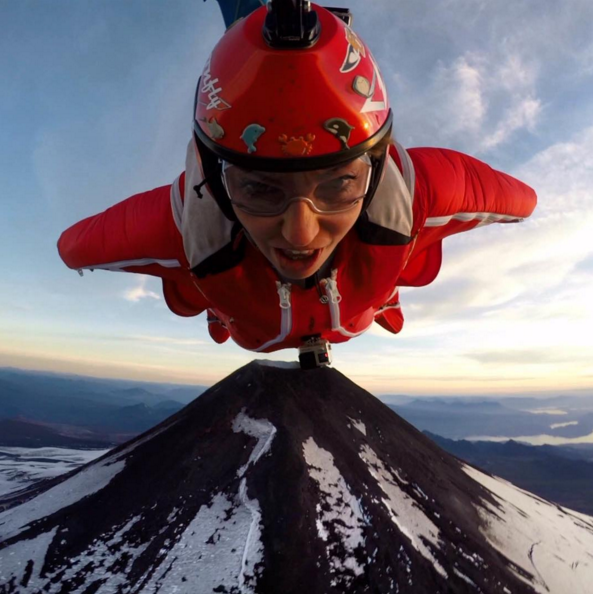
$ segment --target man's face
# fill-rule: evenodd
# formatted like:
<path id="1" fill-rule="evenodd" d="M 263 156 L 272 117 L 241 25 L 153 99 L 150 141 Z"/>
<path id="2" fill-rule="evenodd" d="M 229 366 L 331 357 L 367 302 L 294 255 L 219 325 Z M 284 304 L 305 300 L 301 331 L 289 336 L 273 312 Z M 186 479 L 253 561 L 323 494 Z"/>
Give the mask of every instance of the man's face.
<path id="1" fill-rule="evenodd" d="M 367 190 L 370 173 L 370 164 L 358 160 L 336 168 L 298 173 L 264 173 L 236 169 L 231 173 L 237 177 L 226 186 L 254 188 L 259 193 L 281 203 L 283 197 L 288 206 L 283 213 L 273 216 L 259 216 L 246 211 L 233 204 L 235 214 L 255 244 L 283 278 L 302 280 L 314 274 L 328 259 L 339 243 L 354 225 L 362 210 L 363 197 Z M 320 214 L 314 208 L 343 208 L 348 204 L 348 209 L 331 214 Z M 243 204 L 249 206 L 248 197 L 244 197 Z"/>

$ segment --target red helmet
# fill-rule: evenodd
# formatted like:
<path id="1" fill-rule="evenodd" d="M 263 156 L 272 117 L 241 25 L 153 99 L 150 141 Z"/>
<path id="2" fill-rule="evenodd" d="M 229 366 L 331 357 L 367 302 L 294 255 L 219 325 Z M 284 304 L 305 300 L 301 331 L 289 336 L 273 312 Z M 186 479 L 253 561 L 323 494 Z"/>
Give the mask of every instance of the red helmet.
<path id="1" fill-rule="evenodd" d="M 300 171 L 335 166 L 357 157 L 389 138 L 391 129 L 391 113 L 385 88 L 379 69 L 368 48 L 348 25 L 349 17 L 337 9 L 326 9 L 302 0 L 273 0 L 229 28 L 214 49 L 206 64 L 196 90 L 194 117 L 194 133 L 206 178 L 212 175 L 219 159 L 252 169 L 272 171 Z M 220 194 L 220 185 L 207 180 L 214 194 Z M 228 217 L 229 208 L 222 208 Z"/>

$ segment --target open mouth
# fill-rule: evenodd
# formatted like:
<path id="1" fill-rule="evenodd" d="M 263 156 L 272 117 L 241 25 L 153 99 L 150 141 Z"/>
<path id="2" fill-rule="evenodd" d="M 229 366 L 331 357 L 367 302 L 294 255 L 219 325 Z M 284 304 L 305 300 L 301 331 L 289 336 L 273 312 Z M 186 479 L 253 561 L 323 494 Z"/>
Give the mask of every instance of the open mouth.
<path id="1" fill-rule="evenodd" d="M 321 249 L 309 250 L 300 250 L 282 249 L 274 248 L 279 261 L 284 267 L 296 272 L 296 271 L 308 269 L 316 263 L 322 251 Z"/>

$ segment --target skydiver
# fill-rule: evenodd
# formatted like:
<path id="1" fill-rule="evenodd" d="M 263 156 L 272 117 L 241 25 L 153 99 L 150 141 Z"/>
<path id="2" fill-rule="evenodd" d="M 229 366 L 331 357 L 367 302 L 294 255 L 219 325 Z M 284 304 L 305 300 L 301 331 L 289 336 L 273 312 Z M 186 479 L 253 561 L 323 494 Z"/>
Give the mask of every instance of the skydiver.
<path id="1" fill-rule="evenodd" d="M 258 352 L 301 347 L 309 341 L 344 342 L 365 332 L 375 322 L 396 335 L 404 326 L 398 288 L 424 286 L 435 280 L 441 265 L 441 241 L 447 236 L 495 222 L 518 222 L 531 214 L 537 201 L 534 191 L 523 183 L 471 157 L 451 150 L 432 148 L 404 149 L 393 136 L 391 111 L 381 73 L 366 44 L 350 29 L 348 14 L 298 1 L 284 4 L 276 0 L 235 23 L 218 42 L 206 64 L 196 90 L 192 139 L 188 145 L 185 170 L 173 183 L 131 197 L 68 228 L 58 240 L 59 253 L 69 268 L 120 270 L 162 277 L 165 302 L 175 314 L 190 317 L 206 312 L 210 336 L 219 344 L 231 337 L 241 347 Z"/>

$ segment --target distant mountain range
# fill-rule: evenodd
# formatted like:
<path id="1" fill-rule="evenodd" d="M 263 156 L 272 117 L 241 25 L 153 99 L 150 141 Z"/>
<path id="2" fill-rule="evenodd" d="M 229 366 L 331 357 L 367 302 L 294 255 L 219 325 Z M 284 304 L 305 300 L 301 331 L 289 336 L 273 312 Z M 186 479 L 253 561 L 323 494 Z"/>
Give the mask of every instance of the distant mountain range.
<path id="1" fill-rule="evenodd" d="M 511 441 L 505 443 L 485 442 L 454 441 L 425 431 L 424 433 L 444 450 L 490 473 L 505 479 L 517 486 L 566 507 L 593 516 L 593 462 L 585 460 L 592 454 L 593 450 L 583 451 L 571 447 L 553 446 L 530 446 Z"/>
<path id="2" fill-rule="evenodd" d="M 5 422 L 0 433 L 0 445 L 18 445 L 26 447 L 32 443 L 48 446 L 64 445 L 69 439 L 71 444 L 81 442 L 107 444 L 120 443 L 160 422 L 200 395 L 207 388 L 203 386 L 182 386 L 170 384 L 154 384 L 30 372 L 11 369 L 0 369 L 0 420 Z"/>
<path id="3" fill-rule="evenodd" d="M 515 438 L 529 436 L 548 435 L 561 438 L 574 438 L 587 436 L 593 433 L 593 397 L 578 397 L 541 399 L 537 398 L 518 398 L 492 399 L 477 401 L 460 398 L 456 399 L 444 399 L 426 398 L 413 400 L 404 404 L 390 404 L 392 409 L 419 429 L 431 432 L 452 439 L 462 439 L 470 437 L 498 437 Z"/>

